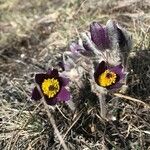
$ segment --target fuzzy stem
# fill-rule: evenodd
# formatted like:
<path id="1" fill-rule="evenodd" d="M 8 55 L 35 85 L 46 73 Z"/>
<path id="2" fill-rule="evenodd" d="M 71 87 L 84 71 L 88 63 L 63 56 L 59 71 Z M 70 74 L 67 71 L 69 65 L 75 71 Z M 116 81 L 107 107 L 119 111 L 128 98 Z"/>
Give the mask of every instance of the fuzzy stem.
<path id="1" fill-rule="evenodd" d="M 106 100 L 107 90 L 106 89 L 101 87 L 94 83 L 96 82 L 93 82 L 94 80 L 95 79 L 91 80 L 90 79 L 92 91 L 95 93 L 96 93 L 97 96 L 99 100 L 100 106 L 100 114 L 103 119 L 107 120 L 107 113 L 106 104 Z"/>
<path id="2" fill-rule="evenodd" d="M 98 98 L 99 96 L 100 108 L 100 114 L 103 119 L 106 119 L 107 112 L 106 107 L 106 100 L 105 93 L 103 93 L 99 94 Z"/>

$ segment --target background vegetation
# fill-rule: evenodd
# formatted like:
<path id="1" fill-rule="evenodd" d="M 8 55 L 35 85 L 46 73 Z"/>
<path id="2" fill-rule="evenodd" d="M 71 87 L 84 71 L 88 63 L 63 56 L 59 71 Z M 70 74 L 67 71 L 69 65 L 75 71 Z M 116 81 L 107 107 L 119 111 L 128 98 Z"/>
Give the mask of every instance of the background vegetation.
<path id="1" fill-rule="evenodd" d="M 57 127 L 60 132 L 65 143 L 70 150 L 78 150 L 121 149 L 146 150 L 150 149 L 150 85 L 150 8 L 150 4 L 149 0 L 68 0 L 0 0 L 0 66 L 0 149 L 13 150 L 38 150 L 42 149 L 49 150 L 56 150 L 63 149 L 54 131 L 50 122 L 44 106 L 40 102 L 36 103 L 30 100 L 31 90 L 33 86 L 35 73 L 43 71 L 53 66 L 57 66 L 58 61 L 61 60 L 61 54 L 68 49 L 68 44 L 73 38 L 78 36 L 79 32 L 89 29 L 89 25 L 93 20 L 105 24 L 108 19 L 115 19 L 124 27 L 132 33 L 134 44 L 129 61 L 130 70 L 128 78 L 128 82 L 129 88 L 124 98 L 120 98 L 114 95 L 109 95 L 107 104 L 110 121 L 104 122 L 99 113 L 99 105 L 94 96 L 86 96 L 86 92 L 79 94 L 78 89 L 72 89 L 74 103 L 76 108 L 75 111 L 71 111 L 69 107 L 64 104 L 54 107 L 50 107 L 50 111 L 53 115 Z"/>

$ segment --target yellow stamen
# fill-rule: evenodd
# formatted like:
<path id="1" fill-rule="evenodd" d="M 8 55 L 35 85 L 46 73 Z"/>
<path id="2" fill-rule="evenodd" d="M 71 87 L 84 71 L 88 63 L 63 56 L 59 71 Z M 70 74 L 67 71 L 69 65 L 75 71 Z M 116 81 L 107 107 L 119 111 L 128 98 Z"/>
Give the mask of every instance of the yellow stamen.
<path id="1" fill-rule="evenodd" d="M 113 72 L 109 70 L 106 70 L 105 72 L 100 75 L 99 74 L 98 81 L 100 86 L 106 87 L 111 85 L 115 83 L 116 81 L 117 76 L 116 73 Z"/>
<path id="2" fill-rule="evenodd" d="M 53 78 L 48 78 L 50 79 L 45 79 L 42 84 L 42 90 L 44 94 L 48 96 L 48 98 L 52 98 L 59 92 L 60 88 L 59 81 L 58 80 Z"/>

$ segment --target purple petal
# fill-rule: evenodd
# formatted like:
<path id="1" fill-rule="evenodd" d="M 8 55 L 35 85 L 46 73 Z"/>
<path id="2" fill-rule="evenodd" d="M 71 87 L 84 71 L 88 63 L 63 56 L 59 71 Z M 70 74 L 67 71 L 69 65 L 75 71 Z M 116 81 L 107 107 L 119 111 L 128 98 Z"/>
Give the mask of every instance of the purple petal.
<path id="1" fill-rule="evenodd" d="M 49 98 L 45 95 L 44 94 L 44 98 L 47 104 L 50 105 L 54 105 L 58 102 L 57 98 Z"/>
<path id="2" fill-rule="evenodd" d="M 58 101 L 68 101 L 70 98 L 70 92 L 63 87 L 62 87 L 58 95 L 57 94 Z"/>
<path id="3" fill-rule="evenodd" d="M 97 47 L 102 49 L 110 47 L 109 46 L 109 40 L 108 35 L 106 29 L 101 26 L 101 25 L 96 22 L 93 22 L 90 26 L 90 30 L 92 42 L 93 41 Z"/>
<path id="4" fill-rule="evenodd" d="M 69 83 L 70 79 L 69 78 L 61 77 L 59 79 L 61 83 L 61 86 L 65 86 Z"/>
<path id="5" fill-rule="evenodd" d="M 118 65 L 114 67 L 108 67 L 109 70 L 116 73 L 117 75 L 117 81 L 116 79 L 117 82 L 113 85 L 108 87 L 107 89 L 114 90 L 118 89 L 119 88 L 124 84 L 119 82 L 123 79 L 124 79 L 126 74 L 123 72 L 123 67 L 120 63 L 120 65 Z"/>
<path id="6" fill-rule="evenodd" d="M 100 64 L 98 65 L 94 74 L 95 81 L 98 83 L 97 80 L 100 74 L 102 74 L 107 68 L 104 61 L 100 62 L 102 63 L 98 63 Z"/>
<path id="7" fill-rule="evenodd" d="M 59 76 L 58 71 L 57 69 L 53 69 L 51 72 L 50 76 L 54 77 L 58 77 Z"/>
<path id="8" fill-rule="evenodd" d="M 116 73 L 118 73 L 122 72 L 123 66 L 121 64 L 113 67 L 111 66 L 110 68 L 108 65 L 108 69 Z"/>
<path id="9" fill-rule="evenodd" d="M 51 69 L 48 69 L 47 74 L 50 75 L 51 75 L 51 71 L 52 73 Z"/>
<path id="10" fill-rule="evenodd" d="M 41 85 L 44 80 L 44 79 L 48 78 L 48 75 L 43 73 L 39 74 L 36 74 L 35 77 L 35 82 L 40 85 Z"/>
<path id="11" fill-rule="evenodd" d="M 107 87 L 107 89 L 112 90 L 116 90 L 120 88 L 123 84 L 124 83 L 117 82 L 117 83 L 111 86 Z"/>
<path id="12" fill-rule="evenodd" d="M 123 72 L 123 67 L 120 63 L 120 65 L 118 65 L 114 67 L 109 68 L 108 66 L 108 69 L 114 72 L 118 75 L 119 79 L 120 80 L 124 79 L 126 74 Z"/>
<path id="13" fill-rule="evenodd" d="M 74 42 L 70 44 L 70 51 L 73 52 L 78 52 L 83 49 L 80 45 Z"/>
<path id="14" fill-rule="evenodd" d="M 36 74 L 35 77 L 35 82 L 40 85 L 41 85 L 45 78 L 46 79 L 53 77 L 57 77 L 56 78 L 59 76 L 58 71 L 57 69 L 53 69 L 51 72 L 50 68 L 47 72 L 48 73 L 43 74 L 45 73 Z"/>
<path id="15" fill-rule="evenodd" d="M 32 92 L 31 100 L 32 99 L 36 101 L 41 99 L 42 97 L 37 87 L 35 87 Z"/>
<path id="16" fill-rule="evenodd" d="M 84 50 L 83 47 L 78 44 L 74 43 L 71 43 L 70 47 L 69 47 L 71 52 L 74 53 L 78 53 Z"/>

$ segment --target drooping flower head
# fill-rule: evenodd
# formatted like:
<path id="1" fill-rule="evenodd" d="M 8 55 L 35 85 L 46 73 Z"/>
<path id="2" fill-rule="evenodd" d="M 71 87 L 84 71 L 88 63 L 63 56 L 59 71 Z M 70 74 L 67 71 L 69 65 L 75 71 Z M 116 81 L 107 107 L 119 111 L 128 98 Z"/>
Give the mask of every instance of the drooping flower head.
<path id="1" fill-rule="evenodd" d="M 106 64 L 103 60 L 98 66 L 96 69 L 95 74 L 94 72 L 94 77 L 96 82 L 99 86 L 103 87 L 109 90 L 113 90 L 121 87 L 122 86 L 122 82 L 121 82 L 125 77 L 125 72 L 124 74 L 122 65 L 118 65 L 113 67 L 111 67 L 107 65 Z"/>
<path id="2" fill-rule="evenodd" d="M 59 75 L 58 70 L 55 69 L 51 70 L 50 69 L 46 72 L 48 73 L 44 73 L 36 74 L 35 77 L 35 81 L 37 84 L 33 90 L 31 99 L 35 100 L 39 100 L 44 96 L 45 101 L 50 105 L 55 105 L 57 102 L 62 101 L 66 101 L 70 99 L 70 94 L 68 90 L 64 87 L 69 83 L 69 79 L 61 76 Z"/>

